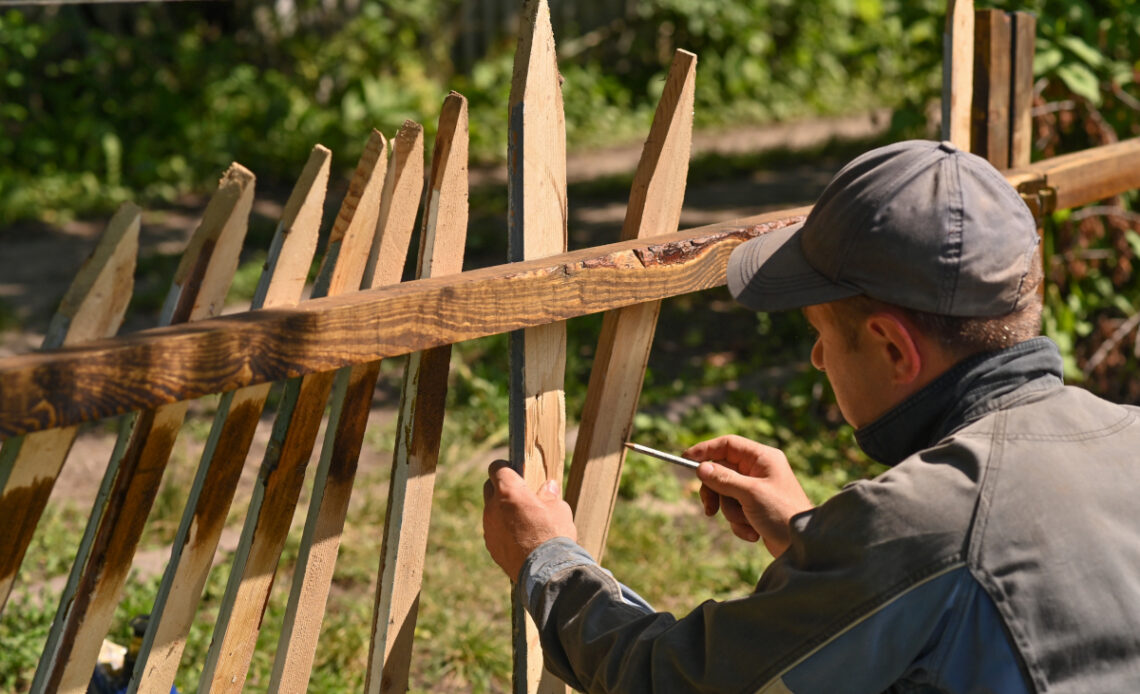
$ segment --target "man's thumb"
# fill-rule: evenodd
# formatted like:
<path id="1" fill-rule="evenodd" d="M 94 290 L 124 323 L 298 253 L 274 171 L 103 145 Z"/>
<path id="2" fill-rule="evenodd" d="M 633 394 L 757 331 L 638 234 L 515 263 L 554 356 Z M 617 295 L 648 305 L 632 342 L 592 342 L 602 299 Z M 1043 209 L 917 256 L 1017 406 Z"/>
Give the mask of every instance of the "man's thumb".
<path id="1" fill-rule="evenodd" d="M 701 482 L 713 491 L 730 496 L 735 496 L 732 492 L 740 489 L 743 476 L 728 467 L 710 462 L 704 462 L 697 470 L 697 475 Z"/>

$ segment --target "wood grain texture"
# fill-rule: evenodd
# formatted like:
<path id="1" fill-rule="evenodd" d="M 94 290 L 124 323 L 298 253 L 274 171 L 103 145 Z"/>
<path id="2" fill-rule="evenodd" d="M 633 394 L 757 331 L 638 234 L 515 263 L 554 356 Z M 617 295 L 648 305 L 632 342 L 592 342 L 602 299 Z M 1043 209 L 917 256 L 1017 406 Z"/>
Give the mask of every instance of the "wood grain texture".
<path id="1" fill-rule="evenodd" d="M 92 253 L 77 273 L 52 320 L 42 345 L 45 350 L 114 335 L 121 323 L 133 290 L 133 277 L 137 254 L 141 209 L 129 202 L 123 204 L 112 218 Z M 39 432 L 7 440 L 0 449 L 0 518 L 4 518 L 7 530 L 0 535 L 0 613 L 2 613 L 18 571 L 55 483 L 76 435 L 77 428 L 72 426 Z"/>
<path id="2" fill-rule="evenodd" d="M 943 42 L 942 137 L 964 150 L 971 151 L 971 118 L 973 94 L 975 22 L 974 0 L 948 0 Z"/>
<path id="3" fill-rule="evenodd" d="M 239 692 L 243 688 L 282 550 L 302 488 L 307 467 L 336 373 L 332 371 L 312 374 L 287 382 L 254 490 L 199 685 L 199 692 Z M 314 290 L 314 297 L 358 291 L 375 231 L 387 161 L 386 141 L 379 132 L 373 131 L 356 169 L 334 225 Z"/>
<path id="4" fill-rule="evenodd" d="M 574 510 L 579 544 L 601 561 L 616 497 L 626 450 L 623 444 L 628 440 L 654 336 L 661 302 L 654 301 L 608 312 L 604 318 L 586 396 L 565 497 Z M 676 231 L 680 218 L 690 154 L 696 67 L 696 55 L 677 50 L 634 179 L 622 234 L 623 239 L 652 237 Z"/>
<path id="5" fill-rule="evenodd" d="M 334 384 L 329 417 L 295 569 L 289 600 L 270 682 L 270 692 L 305 692 L 308 684 L 358 462 L 380 365 L 378 361 L 339 370 Z M 381 199 L 377 228 L 363 282 L 367 288 L 399 283 L 407 253 L 422 186 L 423 157 L 422 126 L 408 120 L 396 136 Z"/>
<path id="6" fill-rule="evenodd" d="M 1011 45 L 1011 22 L 1008 14 L 998 10 L 978 10 L 975 15 L 975 51 L 972 120 L 971 151 L 985 158 L 999 169 L 1009 169 Z"/>
<path id="7" fill-rule="evenodd" d="M 1066 209 L 1111 197 L 1125 191 L 1140 188 L 1140 138 L 1133 138 L 1113 144 L 1059 156 L 1006 172 L 1006 178 L 1019 187 L 1048 186 L 1056 192 L 1056 209 Z"/>
<path id="8" fill-rule="evenodd" d="M 509 99 L 508 169 L 508 214 L 509 260 L 517 262 L 554 255 L 566 251 L 567 223 L 565 123 L 562 95 L 549 8 L 546 0 L 525 0 L 520 17 L 520 29 Z M 510 464 L 535 490 L 550 477 L 561 477 L 565 456 L 566 421 L 564 391 L 566 336 L 565 323 L 553 322 L 510 334 Z M 515 692 L 565 692 L 565 687 L 542 669 L 542 658 L 536 629 L 522 606 L 515 604 L 513 612 L 514 653 L 513 686 Z"/>
<path id="9" fill-rule="evenodd" d="M 444 419 L 451 348 L 450 344 L 410 355 L 403 386 L 384 529 L 366 692 L 403 692 L 408 691 L 414 633 L 425 562 L 435 476 Z M 454 92 L 446 98 L 441 114 L 429 181 L 417 263 L 417 278 L 451 275 L 462 271 L 468 216 L 468 124 L 466 99 Z"/>
<path id="10" fill-rule="evenodd" d="M 270 386 L 267 382 L 223 394 L 192 485 L 145 634 L 128 691 L 169 694 L 230 507 Z M 331 152 L 318 144 L 313 150 L 284 207 L 251 308 L 293 306 L 300 300 L 317 242 L 331 162 Z"/>
<path id="11" fill-rule="evenodd" d="M 1020 167 L 1028 165 L 1031 161 L 1032 141 L 1032 111 L 1034 88 L 1033 66 L 1035 51 L 1036 19 L 1034 15 L 1027 12 L 1016 12 L 1011 14 L 1011 55 L 1010 138 L 1010 156 L 1009 167 Z"/>
<path id="12" fill-rule="evenodd" d="M 132 427 L 124 427 L 107 470 L 101 493 L 96 501 L 33 684 L 33 691 L 85 692 L 102 642 L 108 631 L 140 537 L 188 405 L 184 400 L 139 413 Z M 163 312 L 163 322 L 172 323 L 203 319 L 220 311 L 234 273 L 252 205 L 254 189 L 254 175 L 236 163 L 226 171 L 183 255 Z"/>

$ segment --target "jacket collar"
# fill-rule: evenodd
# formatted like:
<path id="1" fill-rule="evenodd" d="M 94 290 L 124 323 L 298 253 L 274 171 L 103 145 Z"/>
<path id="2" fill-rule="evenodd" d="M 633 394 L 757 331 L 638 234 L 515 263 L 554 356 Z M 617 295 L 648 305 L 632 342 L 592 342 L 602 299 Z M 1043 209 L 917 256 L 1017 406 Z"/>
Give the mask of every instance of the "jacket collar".
<path id="1" fill-rule="evenodd" d="M 929 384 L 871 423 L 855 432 L 856 441 L 868 455 L 879 462 L 893 466 L 913 454 L 934 444 L 959 428 L 1031 392 L 1062 385 L 1062 362 L 1059 349 L 1048 337 L 1037 337 L 1003 350 L 972 356 L 960 362 Z"/>

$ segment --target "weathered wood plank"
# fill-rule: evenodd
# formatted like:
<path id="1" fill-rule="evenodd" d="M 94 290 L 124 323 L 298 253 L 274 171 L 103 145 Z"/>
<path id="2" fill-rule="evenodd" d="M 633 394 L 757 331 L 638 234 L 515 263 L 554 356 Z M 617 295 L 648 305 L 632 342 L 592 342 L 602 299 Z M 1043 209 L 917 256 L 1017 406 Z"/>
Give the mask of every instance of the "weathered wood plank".
<path id="1" fill-rule="evenodd" d="M 244 684 L 278 564 L 304 480 L 305 472 L 336 372 L 329 371 L 307 375 L 286 383 L 269 444 L 253 492 L 252 498 L 200 681 L 199 692 L 240 692 Z M 356 291 L 360 285 L 377 222 L 387 160 L 386 140 L 374 129 L 360 159 L 334 224 L 313 294 L 319 296 Z"/>
<path id="2" fill-rule="evenodd" d="M 0 359 L 0 438 L 77 423 L 180 400 L 347 366 L 724 285 L 726 257 L 738 243 L 807 212 L 801 207 L 680 231 L 675 234 L 584 249 L 546 258 L 473 270 L 454 277 L 425 279 L 347 296 L 307 301 L 296 308 L 247 312 L 178 327 L 154 329 L 70 348 Z M 1059 210 L 1140 188 L 1139 140 L 1133 139 L 1039 162 L 1004 174 L 1011 183 L 1044 182 L 1046 171 L 1062 165 L 1054 174 Z"/>
<path id="3" fill-rule="evenodd" d="M 520 17 L 520 31 L 509 98 L 508 185 L 509 260 L 517 262 L 565 253 L 567 240 L 566 158 L 564 109 L 549 8 L 547 0 L 525 0 Z M 510 343 L 510 464 L 536 489 L 550 477 L 561 478 L 565 455 L 565 406 L 564 395 L 566 328 L 560 321 L 512 332 Z M 565 686 L 544 671 L 537 631 L 523 607 L 516 604 L 513 610 L 514 657 L 513 686 L 515 692 L 565 692 Z"/>
<path id="4" fill-rule="evenodd" d="M 171 551 L 171 556 L 158 592 L 128 691 L 168 694 L 174 682 L 178 665 L 205 585 L 241 472 L 270 388 L 267 382 L 222 394 Z M 318 144 L 313 150 L 283 210 L 251 308 L 293 306 L 300 300 L 317 242 L 331 162 L 331 151 Z"/>
<path id="5" fill-rule="evenodd" d="M 1025 167 L 1031 162 L 1032 140 L 1032 106 L 1034 90 L 1033 66 L 1035 51 L 1036 18 L 1033 14 L 1026 12 L 1016 12 L 1011 14 L 1011 51 L 1010 144 L 1010 156 L 1009 167 Z"/>
<path id="6" fill-rule="evenodd" d="M 140 413 L 131 426 L 123 427 L 78 553 L 33 684 L 33 691 L 85 692 L 124 585 L 148 514 L 152 505 L 188 404 L 185 400 Z M 219 313 L 236 268 L 253 201 L 254 175 L 243 167 L 233 163 L 223 177 L 182 257 L 163 311 L 162 322 L 168 324 L 198 320 Z"/>
<path id="7" fill-rule="evenodd" d="M 413 643 L 426 552 L 435 474 L 444 419 L 451 346 L 447 345 L 409 355 L 402 393 L 382 545 L 366 692 L 407 692 Z M 428 187 L 417 264 L 416 278 L 447 276 L 462 271 L 468 216 L 468 127 L 466 99 L 454 92 L 446 99 L 441 114 Z"/>
<path id="8" fill-rule="evenodd" d="M 574 510 L 579 543 L 600 562 L 616 498 L 625 452 L 624 442 L 628 439 L 640 394 L 660 308 L 659 300 L 611 311 L 605 315 L 586 396 L 565 497 Z M 696 56 L 689 52 L 677 50 L 635 176 L 622 234 L 623 240 L 656 236 L 676 231 L 680 217 L 690 156 L 696 65 Z"/>
<path id="9" fill-rule="evenodd" d="M 133 275 L 137 256 L 141 209 L 129 202 L 122 205 L 111 220 L 92 253 L 79 270 L 52 319 L 41 348 L 48 349 L 114 335 L 121 323 L 133 290 Z M 38 432 L 6 441 L 0 449 L 0 518 L 4 518 L 7 530 L 0 535 L 0 613 L 2 613 L 17 573 L 60 471 L 77 433 L 76 426 Z"/>
<path id="10" fill-rule="evenodd" d="M 306 692 L 346 515 L 380 365 L 379 361 L 339 370 L 334 384 L 328 424 L 314 481 L 309 508 L 293 576 L 291 591 L 269 687 L 272 692 Z M 368 288 L 399 283 L 412 232 L 423 179 L 423 155 L 422 126 L 409 121 L 404 124 L 394 141 L 380 207 L 379 221 L 363 283 Z"/>
<path id="11" fill-rule="evenodd" d="M 975 51 L 972 120 L 971 151 L 985 158 L 999 169 L 1009 168 L 1011 44 L 1011 24 L 1009 15 L 999 10 L 977 10 L 975 17 Z"/>
<path id="12" fill-rule="evenodd" d="M 942 137 L 954 143 L 963 150 L 971 151 L 971 117 L 973 93 L 975 13 L 973 0 L 948 0 L 943 42 Z"/>

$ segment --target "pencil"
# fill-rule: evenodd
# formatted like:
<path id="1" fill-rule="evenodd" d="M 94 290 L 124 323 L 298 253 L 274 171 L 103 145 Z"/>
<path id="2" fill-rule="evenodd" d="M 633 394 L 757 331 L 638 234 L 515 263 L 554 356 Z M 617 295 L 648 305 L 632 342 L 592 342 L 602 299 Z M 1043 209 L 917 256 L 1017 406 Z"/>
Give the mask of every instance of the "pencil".
<path id="1" fill-rule="evenodd" d="M 699 467 L 700 463 L 696 461 L 664 452 L 650 447 L 635 443 L 630 442 L 626 442 L 625 446 L 630 449 L 640 453 L 695 470 Z"/>

